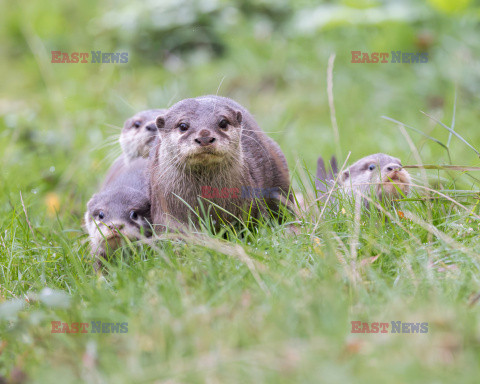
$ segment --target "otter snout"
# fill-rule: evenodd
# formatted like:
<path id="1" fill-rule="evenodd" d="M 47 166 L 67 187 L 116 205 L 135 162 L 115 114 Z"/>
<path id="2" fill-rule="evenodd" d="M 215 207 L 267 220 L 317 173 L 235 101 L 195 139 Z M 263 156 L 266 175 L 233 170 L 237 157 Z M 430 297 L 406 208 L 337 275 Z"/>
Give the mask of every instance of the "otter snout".
<path id="1" fill-rule="evenodd" d="M 92 229 L 94 233 L 98 232 L 98 234 L 96 235 L 105 236 L 106 238 L 117 237 L 125 228 L 125 223 L 121 222 L 112 222 L 106 223 L 100 222 L 96 222 L 96 226 L 92 221 Z"/>
<path id="2" fill-rule="evenodd" d="M 199 133 L 199 137 L 197 137 L 194 141 L 198 144 L 203 147 L 208 146 L 212 144 L 216 141 L 216 138 L 212 136 L 211 137 L 211 132 L 208 130 L 203 130 Z"/>
<path id="3" fill-rule="evenodd" d="M 393 171 L 400 171 L 402 169 L 400 165 L 395 163 L 392 163 L 387 165 L 383 168 L 383 172 L 381 173 L 389 173 Z"/>
<path id="4" fill-rule="evenodd" d="M 150 132 L 156 132 L 157 130 L 156 122 L 154 121 L 152 121 L 148 123 L 145 127 L 146 130 Z"/>
<path id="5" fill-rule="evenodd" d="M 117 222 L 112 222 L 107 225 L 107 227 L 112 231 L 120 231 L 124 229 L 125 227 L 125 223 Z"/>

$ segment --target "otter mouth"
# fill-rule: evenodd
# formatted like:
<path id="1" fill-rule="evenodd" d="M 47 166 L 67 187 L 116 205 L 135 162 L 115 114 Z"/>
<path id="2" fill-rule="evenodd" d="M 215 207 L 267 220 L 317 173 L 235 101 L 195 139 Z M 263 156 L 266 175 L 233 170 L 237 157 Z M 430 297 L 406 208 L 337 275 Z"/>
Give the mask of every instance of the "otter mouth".
<path id="1" fill-rule="evenodd" d="M 105 238 L 109 248 L 113 250 L 115 250 L 120 247 L 122 246 L 123 240 L 122 236 L 118 233 L 112 233 L 105 237 Z"/>
<path id="2" fill-rule="evenodd" d="M 146 144 L 149 144 L 155 140 L 157 136 L 156 134 L 151 134 L 151 135 L 147 137 L 146 142 Z"/>
<path id="3" fill-rule="evenodd" d="M 121 239 L 122 237 L 120 233 L 112 231 L 113 232 L 111 232 L 106 236 L 105 237 L 105 238 L 107 241 L 113 239 Z"/>
<path id="4" fill-rule="evenodd" d="M 386 175 L 381 182 L 386 183 L 391 183 L 395 182 L 402 183 L 409 183 L 409 178 L 407 174 L 404 170 L 394 170 Z"/>
<path id="5" fill-rule="evenodd" d="M 113 251 L 119 248 L 124 245 L 125 238 L 132 240 L 137 239 L 141 237 L 140 232 L 137 237 L 137 235 L 125 233 L 124 231 L 111 231 L 104 234 L 103 237 L 101 233 L 97 232 L 97 243 L 107 245 Z"/>
<path id="6" fill-rule="evenodd" d="M 410 185 L 410 178 L 407 172 L 402 169 L 398 169 L 390 172 L 383 177 L 381 184 L 378 185 L 377 189 L 377 193 L 379 198 L 385 197 L 390 198 L 399 198 L 409 193 Z"/>
<path id="7" fill-rule="evenodd" d="M 197 159 L 199 158 L 206 159 L 211 158 L 215 158 L 224 157 L 220 154 L 211 152 L 201 152 L 203 153 L 198 153 L 191 156 L 191 158 Z"/>
<path id="8" fill-rule="evenodd" d="M 187 161 L 193 164 L 200 164 L 217 163 L 222 161 L 224 157 L 224 154 L 214 149 L 206 148 L 200 148 L 195 151 L 190 153 L 187 157 Z"/>

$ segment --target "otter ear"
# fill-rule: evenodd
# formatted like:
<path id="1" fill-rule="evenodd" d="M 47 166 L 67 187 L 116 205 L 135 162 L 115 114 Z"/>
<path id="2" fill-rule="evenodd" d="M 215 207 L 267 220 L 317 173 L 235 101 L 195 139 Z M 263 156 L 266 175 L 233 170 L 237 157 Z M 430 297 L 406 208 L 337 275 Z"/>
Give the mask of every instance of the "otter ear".
<path id="1" fill-rule="evenodd" d="M 239 111 L 236 112 L 236 117 L 238 124 L 241 124 L 242 122 L 243 117 L 241 112 Z"/>
<path id="2" fill-rule="evenodd" d="M 156 118 L 156 125 L 158 129 L 163 129 L 165 126 L 165 120 L 164 116 L 161 115 Z"/>
<path id="3" fill-rule="evenodd" d="M 349 170 L 347 170 L 343 172 L 340 178 L 341 182 L 344 182 L 349 178 L 350 174 Z"/>

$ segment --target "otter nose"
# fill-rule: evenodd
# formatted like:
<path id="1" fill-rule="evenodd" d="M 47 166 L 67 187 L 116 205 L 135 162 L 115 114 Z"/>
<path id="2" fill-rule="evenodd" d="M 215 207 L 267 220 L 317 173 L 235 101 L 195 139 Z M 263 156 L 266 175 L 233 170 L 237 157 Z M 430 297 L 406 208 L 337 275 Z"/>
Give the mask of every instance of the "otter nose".
<path id="1" fill-rule="evenodd" d="M 145 126 L 147 127 L 145 127 L 147 131 L 149 131 L 153 132 L 157 131 L 157 127 L 155 121 L 154 121 L 150 122 L 150 123 Z"/>
<path id="2" fill-rule="evenodd" d="M 120 230 L 124 229 L 125 225 L 124 223 L 110 223 L 108 226 L 110 230 L 116 230 L 120 231 Z"/>
<path id="3" fill-rule="evenodd" d="M 401 168 L 401 166 L 397 164 L 391 163 L 393 164 L 388 164 L 385 168 L 386 172 L 390 172 L 394 170 L 400 170 Z"/>
<path id="4" fill-rule="evenodd" d="M 199 137 L 195 139 L 195 142 L 199 144 L 201 146 L 206 146 L 210 145 L 215 142 L 216 139 L 214 137 L 208 136 L 206 137 Z"/>

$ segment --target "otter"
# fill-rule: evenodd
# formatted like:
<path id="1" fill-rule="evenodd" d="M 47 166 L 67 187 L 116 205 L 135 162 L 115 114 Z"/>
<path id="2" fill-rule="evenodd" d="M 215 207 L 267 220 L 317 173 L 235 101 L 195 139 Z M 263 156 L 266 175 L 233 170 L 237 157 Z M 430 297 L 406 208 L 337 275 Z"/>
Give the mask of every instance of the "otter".
<path id="1" fill-rule="evenodd" d="M 127 165 L 112 179 L 105 183 L 99 192 L 94 195 L 87 204 L 87 211 L 85 215 L 85 226 L 89 236 L 91 252 L 97 259 L 106 258 L 108 249 L 115 250 L 121 246 L 124 238 L 135 240 L 151 236 L 150 201 L 148 195 L 148 179 L 146 173 L 148 166 L 148 159 L 138 158 Z"/>
<path id="2" fill-rule="evenodd" d="M 257 218 L 261 215 L 268 216 L 271 212 L 278 218 L 281 205 L 286 205 L 291 201 L 289 172 L 286 160 L 279 146 L 260 129 L 253 117 L 243 106 L 228 98 L 212 95 L 182 100 L 174 105 L 164 114 L 157 117 L 156 122 L 159 131 L 160 139 L 151 158 L 150 173 L 150 193 L 152 205 L 152 219 L 159 233 L 169 226 L 176 228 L 197 222 L 195 212 L 202 216 L 203 210 L 208 211 L 216 229 L 222 223 L 230 223 L 248 217 Z M 210 201 L 218 206 L 210 205 Z"/>
<path id="3" fill-rule="evenodd" d="M 118 174 L 122 172 L 129 163 L 138 158 L 148 158 L 151 150 L 155 145 L 158 139 L 158 131 L 155 120 L 160 114 L 165 113 L 166 109 L 152 109 L 139 112 L 125 121 L 119 140 L 122 150 L 122 154 L 115 160 L 109 169 L 102 185 L 108 184 L 111 180 L 115 179 Z"/>
<path id="4" fill-rule="evenodd" d="M 119 140 L 123 153 L 125 162 L 127 163 L 139 157 L 147 158 L 149 156 L 150 150 L 153 147 L 158 136 L 158 132 L 156 124 L 156 117 L 166 112 L 166 109 L 151 109 L 149 110 L 141 111 L 125 121 Z"/>
<path id="5" fill-rule="evenodd" d="M 344 171 L 338 178 L 338 184 L 344 193 L 350 195 L 355 191 L 358 191 L 365 195 L 369 195 L 373 188 L 374 195 L 380 200 L 390 201 L 408 195 L 410 188 L 411 179 L 409 174 L 402 166 L 400 159 L 381 153 L 377 153 L 360 159 Z M 320 157 L 318 160 L 316 187 L 321 192 L 326 192 L 325 186 L 332 186 L 336 170 L 336 162 L 334 157 L 331 162 L 333 171 L 328 174 L 325 168 L 323 159 Z"/>

